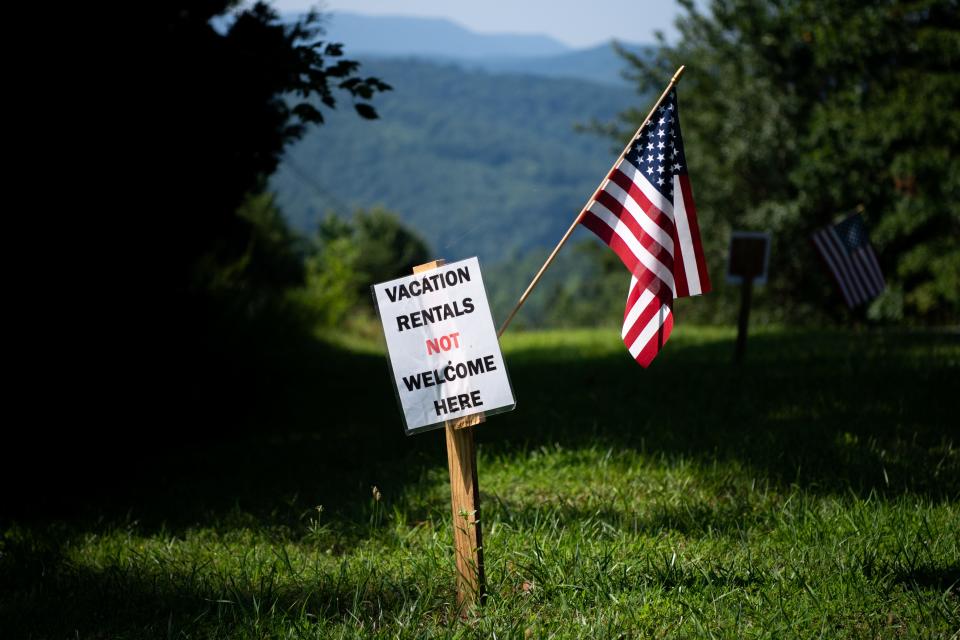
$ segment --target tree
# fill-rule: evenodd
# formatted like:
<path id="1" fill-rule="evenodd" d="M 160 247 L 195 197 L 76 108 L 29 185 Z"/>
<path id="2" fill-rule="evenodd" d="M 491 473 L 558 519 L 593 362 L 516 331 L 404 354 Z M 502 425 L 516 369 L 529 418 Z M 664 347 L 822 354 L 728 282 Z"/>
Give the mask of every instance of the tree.
<path id="1" fill-rule="evenodd" d="M 842 0 L 714 0 L 703 14 L 691 0 L 681 0 L 687 13 L 676 22 L 681 36 L 676 46 L 662 45 L 652 60 L 624 52 L 641 91 L 650 94 L 681 64 L 689 65 L 680 90 L 684 136 L 712 270 L 721 270 L 730 228 L 771 229 L 775 235 L 768 295 L 793 319 L 820 309 L 838 314 L 837 300 L 807 241 L 813 229 L 862 204 L 890 289 L 870 311 L 933 321 L 955 318 L 960 306 L 960 162 L 952 151 L 960 145 L 960 78 L 955 71 L 960 60 L 960 10 L 954 0 L 888 0 L 871 4 Z M 623 115 L 634 127 L 641 114 L 634 112 Z"/>
<path id="2" fill-rule="evenodd" d="M 135 95 L 149 94 L 135 113 L 136 127 L 135 146 L 125 148 L 137 176 L 132 179 L 129 198 L 137 203 L 135 234 L 123 226 L 124 236 L 116 245 L 130 249 L 110 284 L 128 293 L 122 311 L 131 340 L 150 334 L 151 366 L 181 381 L 194 403 L 199 394 L 210 394 L 213 388 L 226 399 L 248 381 L 238 380 L 261 359 L 256 345 L 294 337 L 282 312 L 287 289 L 303 283 L 304 269 L 290 264 L 303 258 L 303 250 L 290 246 L 291 237 L 271 202 L 250 207 L 251 197 L 261 193 L 287 147 L 303 135 L 308 126 L 323 124 L 323 110 L 338 106 L 338 95 L 350 100 L 361 118 L 378 116 L 368 100 L 391 87 L 377 78 L 359 76 L 359 62 L 343 58 L 342 44 L 324 40 L 319 14 L 312 12 L 300 19 L 285 21 L 264 1 L 245 6 L 233 0 L 155 0 L 139 51 L 143 51 L 131 81 Z"/>
<path id="3" fill-rule="evenodd" d="M 236 212 L 248 194 L 262 191 L 265 179 L 275 171 L 284 148 L 301 137 L 309 125 L 323 123 L 322 107 L 335 108 L 337 88 L 356 100 L 354 107 L 362 118 L 376 118 L 376 110 L 365 100 L 391 87 L 376 78 L 358 76 L 359 63 L 342 58 L 342 45 L 319 39 L 322 33 L 316 12 L 291 23 L 284 23 L 273 9 L 261 1 L 234 14 L 232 23 L 221 34 L 210 22 L 238 4 L 233 0 L 217 0 L 200 3 L 173 1 L 155 3 L 157 22 L 162 26 L 151 58 L 159 67 L 149 79 L 155 103 L 147 107 L 151 117 L 144 120 L 147 143 L 140 148 L 161 179 L 155 194 L 160 203 L 154 234 L 159 234 L 164 250 L 164 268 L 170 276 L 188 279 L 201 255 L 230 261 L 245 250 L 253 232 L 251 223 Z"/>
<path id="4" fill-rule="evenodd" d="M 306 285 L 298 298 L 309 307 L 323 326 L 329 327 L 340 326 L 358 312 L 368 319 L 373 315 L 369 285 L 409 274 L 414 266 L 430 261 L 430 252 L 424 241 L 412 231 L 404 227 L 396 215 L 381 208 L 357 210 L 350 221 L 331 215 L 321 223 L 314 246 L 306 262 Z"/>
<path id="5" fill-rule="evenodd" d="M 50 304 L 51 331 L 41 337 L 51 347 L 62 383 L 55 394 L 64 414 L 47 416 L 43 447 L 35 447 L 47 467 L 74 471 L 83 464 L 85 478 L 101 466 L 111 474 L 121 462 L 162 443 L 176 444 L 219 430 L 235 432 L 245 420 L 282 352 L 297 338 L 282 301 L 287 289 L 303 282 L 303 248 L 296 245 L 272 203 L 260 195 L 284 151 L 343 97 L 364 118 L 377 117 L 368 100 L 391 87 L 378 79 L 359 75 L 359 63 L 343 58 L 341 45 L 324 40 L 316 13 L 287 23 L 263 1 L 247 6 L 233 0 L 151 0 L 133 5 L 122 21 L 88 8 L 70 28 L 83 46 L 60 60 L 41 75 L 57 88 L 63 83 L 59 74 L 69 74 L 76 90 L 57 103 L 56 121 L 79 133 L 58 142 L 57 152 L 79 150 L 74 162 L 61 162 L 46 190 L 67 195 L 67 227 L 50 230 L 70 240 L 56 277 L 36 286 L 45 293 L 57 282 L 57 296 Z M 211 20 L 229 15 L 224 27 L 215 28 Z"/>

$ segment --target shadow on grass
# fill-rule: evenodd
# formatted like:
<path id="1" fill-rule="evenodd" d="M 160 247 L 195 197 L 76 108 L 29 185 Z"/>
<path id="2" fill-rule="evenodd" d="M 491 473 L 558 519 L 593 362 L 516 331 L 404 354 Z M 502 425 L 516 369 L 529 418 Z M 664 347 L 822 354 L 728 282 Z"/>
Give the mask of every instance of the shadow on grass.
<path id="1" fill-rule="evenodd" d="M 934 589 L 941 592 L 948 591 L 956 592 L 960 591 L 960 564 L 954 564 L 946 567 L 924 567 L 906 571 L 895 572 L 895 579 L 903 584 L 928 589 Z"/>
<path id="2" fill-rule="evenodd" d="M 621 352 L 584 353 L 577 345 L 552 344 L 509 351 L 507 357 L 519 402 L 517 411 L 493 418 L 476 432 L 485 454 L 511 454 L 557 442 L 565 447 L 596 446 L 637 450 L 700 461 L 735 460 L 770 481 L 827 493 L 913 493 L 936 499 L 960 496 L 956 422 L 951 399 L 959 387 L 956 334 L 916 333 L 777 332 L 752 336 L 745 365 L 730 365 L 732 341 L 722 338 L 698 342 L 676 337 L 649 370 L 642 370 Z M 54 502 L 34 501 L 27 517 L 135 519 L 148 528 L 163 525 L 175 531 L 238 508 L 256 515 L 265 523 L 296 525 L 313 506 L 322 505 L 340 518 L 360 522 L 368 518 L 372 485 L 392 497 L 423 481 L 425 469 L 443 469 L 445 458 L 442 431 L 404 437 L 382 355 L 356 353 L 317 342 L 294 351 L 277 353 L 257 371 L 256 392 L 237 400 L 245 409 L 219 422 L 214 411 L 205 413 L 201 424 L 184 417 L 180 441 L 140 440 L 133 452 L 119 444 L 95 483 L 61 477 Z"/>
<path id="3" fill-rule="evenodd" d="M 347 623 L 365 631 L 404 617 L 415 627 L 428 617 L 447 625 L 457 619 L 452 569 L 448 580 L 427 579 L 415 573 L 380 571 L 374 563 L 346 570 L 309 568 L 297 572 L 278 557 L 239 573 L 177 563 L 117 564 L 99 567 L 68 562 L 54 547 L 44 551 L 9 549 L 14 557 L 45 565 L 43 588 L 23 589 L 36 580 L 37 566 L 17 566 L 0 580 L 9 596 L 0 600 L 0 616 L 10 637 L 191 637 L 215 627 L 220 636 L 264 637 L 272 629 L 302 628 L 309 636 L 314 625 Z M 770 578 L 765 573 L 714 563 L 679 563 L 667 556 L 652 553 L 645 564 L 629 572 L 622 566 L 592 574 L 590 568 L 610 560 L 599 556 L 582 559 L 589 566 L 580 584 L 573 584 L 542 563 L 520 561 L 514 569 L 537 582 L 536 596 L 546 605 L 558 593 L 585 598 L 587 604 L 620 592 L 632 592 L 640 585 L 665 590 L 709 587 L 724 590 L 762 587 Z M 509 588 L 509 575 L 496 597 L 527 597 L 525 591 Z M 570 570 L 580 569 L 581 559 L 565 558 Z"/>

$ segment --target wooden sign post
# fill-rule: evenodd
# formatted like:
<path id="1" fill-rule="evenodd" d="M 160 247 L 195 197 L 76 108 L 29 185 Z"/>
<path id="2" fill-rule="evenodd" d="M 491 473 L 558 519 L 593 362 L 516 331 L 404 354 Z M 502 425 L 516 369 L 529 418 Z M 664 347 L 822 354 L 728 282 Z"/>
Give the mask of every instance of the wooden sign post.
<path id="1" fill-rule="evenodd" d="M 741 296 L 738 320 L 738 330 L 736 343 L 734 360 L 736 364 L 742 362 L 745 352 L 746 342 L 748 330 L 749 314 L 752 301 L 753 278 L 746 276 L 742 278 L 741 289 Z"/>
<path id="2" fill-rule="evenodd" d="M 480 519 L 480 501 L 474 436 L 472 427 L 484 420 L 483 414 L 475 414 L 445 422 L 445 431 L 451 494 L 451 502 L 457 576 L 457 602 L 464 609 L 483 603 L 486 597 L 482 539 L 482 527 Z M 435 269 L 444 265 L 445 261 L 441 259 L 414 267 L 415 274 Z"/>
<path id="3" fill-rule="evenodd" d="M 734 362 L 738 364 L 742 362 L 745 352 L 753 286 L 754 282 L 761 284 L 766 282 L 769 255 L 770 233 L 740 232 L 734 231 L 731 237 L 727 278 L 728 284 L 741 284 L 741 301 L 738 322 L 738 330 L 734 358 Z"/>
<path id="4" fill-rule="evenodd" d="M 372 292 L 384 331 L 391 378 L 403 419 L 405 432 L 410 435 L 441 428 L 445 430 L 451 493 L 451 507 L 455 553 L 457 600 L 463 613 L 485 600 L 485 576 L 476 452 L 473 427 L 492 415 L 514 409 L 516 402 L 491 314 L 478 259 L 473 257 L 449 264 L 439 260 L 414 267 L 412 275 L 372 285 Z"/>

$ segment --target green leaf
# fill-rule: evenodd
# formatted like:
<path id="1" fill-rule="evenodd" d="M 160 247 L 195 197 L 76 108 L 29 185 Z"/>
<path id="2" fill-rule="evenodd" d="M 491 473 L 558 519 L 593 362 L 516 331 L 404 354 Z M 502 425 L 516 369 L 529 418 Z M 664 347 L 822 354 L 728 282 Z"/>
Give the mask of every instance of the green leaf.
<path id="1" fill-rule="evenodd" d="M 376 119 L 379 117 L 377 113 L 373 107 L 369 104 L 365 103 L 355 103 L 354 105 L 355 109 L 360 116 L 366 119 Z"/>

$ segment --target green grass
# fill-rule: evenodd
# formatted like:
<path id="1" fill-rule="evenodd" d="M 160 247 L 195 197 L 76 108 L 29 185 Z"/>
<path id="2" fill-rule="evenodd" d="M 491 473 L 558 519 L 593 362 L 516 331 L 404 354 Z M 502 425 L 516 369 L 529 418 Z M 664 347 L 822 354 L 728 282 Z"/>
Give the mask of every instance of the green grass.
<path id="1" fill-rule="evenodd" d="M 449 497 L 441 432 L 404 438 L 381 354 L 372 349 L 323 346 L 293 360 L 279 354 L 275 375 L 235 437 L 160 451 L 104 494 L 84 494 L 70 518 L 5 520 L 0 548 L 0 636 L 49 638 L 473 637 L 492 638 L 742 637 L 957 638 L 960 627 L 960 429 L 955 413 L 960 381 L 960 342 L 956 333 L 757 331 L 751 336 L 746 364 L 733 368 L 731 331 L 680 327 L 649 371 L 629 361 L 614 329 L 509 335 L 503 344 L 519 403 L 516 412 L 493 417 L 477 431 L 488 597 L 485 608 L 461 620 L 454 599 Z"/>

